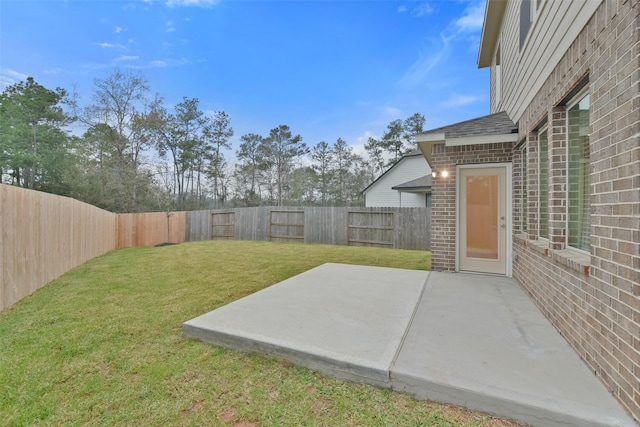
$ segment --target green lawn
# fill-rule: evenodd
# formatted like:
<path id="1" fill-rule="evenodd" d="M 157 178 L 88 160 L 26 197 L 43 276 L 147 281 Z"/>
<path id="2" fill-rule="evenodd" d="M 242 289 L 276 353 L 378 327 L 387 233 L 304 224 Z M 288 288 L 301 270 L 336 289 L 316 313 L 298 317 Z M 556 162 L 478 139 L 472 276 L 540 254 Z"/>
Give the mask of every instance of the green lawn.
<path id="1" fill-rule="evenodd" d="M 322 425 L 331 426 L 399 426 L 516 425 L 481 414 L 414 400 L 406 395 L 331 379 L 311 371 L 257 355 L 245 354 L 186 339 L 181 334 L 182 322 L 326 262 L 336 262 L 428 270 L 431 256 L 426 252 L 316 245 L 277 244 L 265 242 L 218 241 L 189 243 L 155 248 L 138 248 L 118 250 L 84 264 L 0 314 L 0 425 L 189 425 L 266 426 Z"/>

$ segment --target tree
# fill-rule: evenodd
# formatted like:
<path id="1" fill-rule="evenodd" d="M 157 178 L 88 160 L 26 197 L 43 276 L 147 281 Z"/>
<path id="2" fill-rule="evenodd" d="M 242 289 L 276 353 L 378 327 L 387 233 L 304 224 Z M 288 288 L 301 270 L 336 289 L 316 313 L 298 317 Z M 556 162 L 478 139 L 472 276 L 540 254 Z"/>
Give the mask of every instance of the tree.
<path id="1" fill-rule="evenodd" d="M 372 164 L 373 173 L 374 177 L 381 175 L 384 171 L 384 165 L 385 163 L 383 154 L 384 152 L 381 141 L 376 139 L 372 137 L 369 137 L 367 142 L 364 147 L 369 157 Z"/>
<path id="2" fill-rule="evenodd" d="M 286 125 L 282 125 L 271 130 L 269 136 L 263 140 L 261 154 L 264 154 L 265 163 L 271 171 L 274 180 L 275 198 L 278 206 L 282 206 L 287 188 L 287 182 L 295 161 L 299 157 L 310 152 L 300 135 L 292 136 L 290 128 Z"/>
<path id="3" fill-rule="evenodd" d="M 321 205 L 325 206 L 328 202 L 332 177 L 332 173 L 333 153 L 329 145 L 324 141 L 320 141 L 313 149 L 311 153 L 312 167 L 315 172 L 316 181 L 320 198 Z"/>
<path id="4" fill-rule="evenodd" d="M 352 150 L 343 139 L 338 138 L 331 150 L 333 158 L 332 169 L 334 202 L 339 205 L 348 206 L 350 201 L 350 188 L 352 184 L 352 174 L 354 163 L 358 156 L 354 154 Z"/>
<path id="5" fill-rule="evenodd" d="M 92 140 L 99 140 L 102 152 L 109 161 L 99 166 L 112 169 L 106 173 L 113 178 L 109 183 L 122 199 L 119 204 L 118 211 L 134 212 L 142 210 L 146 205 L 138 196 L 149 194 L 150 188 L 149 170 L 142 167 L 142 155 L 153 145 L 146 126 L 150 126 L 151 112 L 159 108 L 160 98 L 152 95 L 146 78 L 141 73 L 124 72 L 116 68 L 111 74 L 102 79 L 95 79 L 91 105 L 81 109 L 75 100 L 74 105 L 78 118 L 88 127 Z"/>
<path id="6" fill-rule="evenodd" d="M 199 174 L 202 170 L 203 157 L 206 151 L 202 133 L 207 124 L 207 119 L 198 107 L 200 101 L 196 98 L 191 99 L 184 97 L 182 102 L 175 106 L 175 114 L 170 114 L 163 109 L 157 110 L 155 129 L 155 142 L 160 156 L 164 157 L 170 153 L 173 168 L 175 184 L 174 189 L 177 199 L 177 208 L 183 211 L 187 206 L 187 198 L 190 184 L 192 194 L 195 180 L 199 181 Z"/>
<path id="7" fill-rule="evenodd" d="M 11 182 L 29 189 L 51 190 L 56 187 L 61 191 L 65 154 L 69 154 L 68 138 L 62 127 L 70 122 L 70 117 L 63 111 L 62 104 L 67 100 L 67 92 L 61 88 L 50 90 L 35 82 L 31 76 L 27 80 L 7 87 L 0 97 L 0 169 L 10 171 Z"/>
<path id="8" fill-rule="evenodd" d="M 410 147 L 415 147 L 415 136 L 419 133 L 423 132 L 423 128 L 426 121 L 425 117 L 418 113 L 416 113 L 404 120 L 403 127 L 403 138 L 406 140 Z"/>
<path id="9" fill-rule="evenodd" d="M 261 173 L 260 148 L 263 142 L 263 137 L 257 134 L 246 134 L 241 137 L 242 142 L 237 150 L 236 155 L 238 159 L 241 163 L 236 166 L 234 174 L 238 192 L 240 198 L 244 200 L 245 206 L 254 206 L 259 204 L 261 198 L 259 193 L 258 184 Z"/>
<path id="10" fill-rule="evenodd" d="M 391 154 L 391 158 L 387 164 L 389 166 L 397 162 L 407 150 L 404 138 L 403 139 L 404 134 L 403 121 L 398 119 L 389 123 L 385 132 L 382 138 L 382 146 L 387 152 Z"/>
<path id="11" fill-rule="evenodd" d="M 288 184 L 290 188 L 287 196 L 287 202 L 292 205 L 314 205 L 316 201 L 316 181 L 317 183 L 316 171 L 311 167 L 307 166 L 303 166 L 292 170 Z"/>
<path id="12" fill-rule="evenodd" d="M 388 126 L 380 141 L 370 137 L 365 149 L 371 158 L 378 175 L 382 172 L 384 168 L 393 165 L 404 155 L 409 151 L 415 149 L 415 135 L 423 131 L 425 120 L 424 116 L 417 113 L 404 120 L 398 119 L 391 121 Z M 384 153 L 390 155 L 388 162 L 384 165 Z"/>
<path id="13" fill-rule="evenodd" d="M 207 172 L 207 176 L 213 180 L 214 199 L 215 207 L 219 207 L 218 204 L 221 192 L 220 184 L 226 179 L 225 171 L 227 165 L 221 149 L 230 149 L 229 139 L 235 134 L 230 126 L 230 118 L 224 111 L 214 113 L 210 120 L 208 125 L 203 130 L 206 152 L 205 156 L 209 162 Z"/>

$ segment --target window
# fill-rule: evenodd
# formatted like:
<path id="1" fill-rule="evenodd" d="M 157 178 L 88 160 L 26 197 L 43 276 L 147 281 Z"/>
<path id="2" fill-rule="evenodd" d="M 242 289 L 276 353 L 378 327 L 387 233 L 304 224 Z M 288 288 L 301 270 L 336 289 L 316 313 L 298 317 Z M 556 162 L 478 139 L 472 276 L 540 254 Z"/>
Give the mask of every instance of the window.
<path id="1" fill-rule="evenodd" d="M 521 159 L 522 157 L 521 171 L 522 193 L 521 197 L 522 201 L 521 212 L 521 226 L 522 232 L 527 232 L 528 228 L 527 226 L 528 214 L 528 188 L 527 159 L 527 149 L 526 145 L 523 145 Z"/>
<path id="2" fill-rule="evenodd" d="M 522 0 L 520 7 L 520 48 L 522 49 L 527 36 L 532 21 L 531 6 L 531 0 Z"/>
<path id="3" fill-rule="evenodd" d="M 538 163 L 539 168 L 538 173 L 539 187 L 538 196 L 538 222 L 539 238 L 549 239 L 549 154 L 548 137 L 547 128 L 538 133 L 538 154 L 539 152 Z"/>
<path id="4" fill-rule="evenodd" d="M 501 100 L 501 49 L 499 45 L 498 47 L 495 60 L 495 77 L 494 75 L 495 80 L 494 84 L 495 90 L 495 109 L 497 110 Z"/>
<path id="5" fill-rule="evenodd" d="M 520 49 L 521 51 L 527 38 L 529 31 L 531 28 L 539 13 L 543 0 L 521 0 L 520 9 Z"/>
<path id="6" fill-rule="evenodd" d="M 567 113 L 567 121 L 568 139 L 567 143 L 568 173 L 567 183 L 568 187 L 567 243 L 569 247 L 586 251 L 590 251 L 590 195 L 589 160 L 590 156 L 589 137 L 589 94 L 583 94 L 577 97 L 578 101 L 570 106 Z"/>

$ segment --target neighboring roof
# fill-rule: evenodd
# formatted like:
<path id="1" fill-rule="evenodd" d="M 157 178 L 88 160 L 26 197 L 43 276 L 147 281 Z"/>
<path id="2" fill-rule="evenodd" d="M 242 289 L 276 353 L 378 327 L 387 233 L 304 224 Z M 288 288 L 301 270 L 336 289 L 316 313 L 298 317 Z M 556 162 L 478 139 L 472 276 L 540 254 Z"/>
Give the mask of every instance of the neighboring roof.
<path id="1" fill-rule="evenodd" d="M 421 151 L 419 149 L 415 149 L 415 150 L 408 152 L 402 156 L 402 157 L 398 162 L 401 160 L 402 160 L 402 158 L 415 156 L 417 155 L 421 155 Z"/>
<path id="2" fill-rule="evenodd" d="M 421 150 L 420 149 L 416 149 L 416 150 L 411 151 L 402 156 L 400 159 L 384 172 L 364 189 L 360 193 L 365 193 L 366 191 L 383 177 L 394 168 L 407 157 L 421 156 L 422 154 Z"/>
<path id="3" fill-rule="evenodd" d="M 502 20 L 504 15 L 506 4 L 506 0 L 487 0 L 484 18 L 480 45 L 477 62 L 479 68 L 483 68 L 491 66 L 495 49 L 500 33 Z"/>
<path id="4" fill-rule="evenodd" d="M 403 191 L 428 190 L 431 188 L 432 184 L 431 180 L 433 176 L 429 175 L 424 176 L 395 186 L 391 189 Z"/>
<path id="5" fill-rule="evenodd" d="M 432 164 L 431 153 L 431 149 L 434 144 L 444 144 L 447 146 L 465 146 L 483 144 L 509 142 L 516 142 L 518 138 L 518 127 L 509 117 L 505 111 L 485 116 L 430 130 L 420 133 L 416 135 L 416 140 L 420 149 L 430 165 Z"/>

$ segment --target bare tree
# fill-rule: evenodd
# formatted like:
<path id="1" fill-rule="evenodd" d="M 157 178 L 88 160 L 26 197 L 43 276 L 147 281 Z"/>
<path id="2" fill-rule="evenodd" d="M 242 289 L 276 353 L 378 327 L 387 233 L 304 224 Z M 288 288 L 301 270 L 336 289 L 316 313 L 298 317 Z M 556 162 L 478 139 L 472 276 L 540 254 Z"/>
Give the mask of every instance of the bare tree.
<path id="1" fill-rule="evenodd" d="M 152 95 L 146 78 L 140 73 L 125 71 L 116 68 L 111 74 L 102 79 L 95 79 L 91 104 L 83 109 L 78 108 L 77 100 L 74 105 L 78 119 L 88 127 L 93 139 L 98 140 L 109 160 L 108 164 L 101 164 L 101 167 L 110 167 L 113 171 L 109 175 L 119 181 L 111 183 L 120 191 L 123 199 L 122 209 L 131 212 L 139 210 L 138 196 L 139 186 L 149 184 L 148 171 L 141 170 L 143 152 L 151 147 L 151 141 L 144 129 L 148 113 L 160 103 L 159 97 Z"/>

